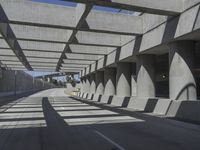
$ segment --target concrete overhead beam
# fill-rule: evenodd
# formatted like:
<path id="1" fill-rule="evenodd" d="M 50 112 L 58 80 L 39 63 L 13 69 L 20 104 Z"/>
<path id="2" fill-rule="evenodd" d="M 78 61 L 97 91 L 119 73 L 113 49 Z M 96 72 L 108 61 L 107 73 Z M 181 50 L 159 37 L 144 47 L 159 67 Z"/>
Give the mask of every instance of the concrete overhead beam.
<path id="1" fill-rule="evenodd" d="M 101 56 L 102 55 L 97 55 L 83 54 L 85 55 L 81 54 L 75 54 L 71 53 L 67 53 L 65 54 L 67 59 L 82 60 L 88 60 L 95 61 L 103 57 L 103 55 Z"/>
<path id="2" fill-rule="evenodd" d="M 68 41 L 72 33 L 72 30 L 59 29 L 55 28 L 41 27 L 25 25 L 14 24 L 10 24 L 12 29 L 15 34 L 17 39 L 23 41 L 43 42 L 52 43 L 71 44 L 87 45 L 96 46 L 105 46 L 114 47 L 123 45 L 125 43 L 133 38 L 135 37 L 133 36 L 119 35 L 114 34 L 100 33 L 83 31 L 79 31 L 76 35 L 76 39 L 70 43 Z"/>
<path id="3" fill-rule="evenodd" d="M 62 52 L 65 46 L 65 44 L 55 43 L 40 42 L 28 41 L 18 40 L 19 44 L 20 45 L 22 49 L 27 50 L 36 50 L 41 51 L 39 50 L 48 51 L 55 51 Z"/>
<path id="4" fill-rule="evenodd" d="M 74 69 L 80 70 L 84 68 L 82 67 L 61 67 L 61 70 L 66 70 L 71 69 L 76 70 Z"/>
<path id="5" fill-rule="evenodd" d="M 22 65 L 22 63 L 18 61 L 1 61 L 3 64 L 8 65 Z"/>
<path id="6" fill-rule="evenodd" d="M 30 65 L 33 66 L 38 66 L 51 67 L 56 67 L 57 64 L 55 63 L 43 63 L 31 62 Z"/>
<path id="7" fill-rule="evenodd" d="M 39 66 L 32 66 L 34 70 L 35 69 L 54 69 L 55 71 L 55 67 L 51 67 Z"/>
<path id="8" fill-rule="evenodd" d="M 55 5 L 44 3 L 39 3 L 31 1 L 23 0 L 12 1 L 8 0 L 1 0 L 1 4 L 10 21 L 16 21 L 16 22 L 20 21 L 32 23 L 41 24 L 47 24 L 56 25 L 73 27 L 76 26 L 76 16 L 71 14 L 76 14 L 76 12 L 75 8 L 71 7 L 63 6 L 59 5 Z"/>
<path id="9" fill-rule="evenodd" d="M 169 49 L 166 45 L 170 42 L 174 41 L 175 40 L 198 40 L 199 38 L 200 20 L 200 14 L 199 12 L 200 4 L 189 9 L 180 15 L 180 17 L 175 17 L 168 20 L 162 23 L 158 26 L 152 30 L 146 33 L 140 38 L 136 38 L 134 41 L 130 42 L 123 46 L 119 49 L 98 60 L 96 64 L 95 64 L 97 67 L 95 71 L 104 68 L 105 66 L 109 66 L 115 64 L 120 61 L 124 61 L 131 57 L 130 61 L 135 61 L 134 56 L 140 54 L 156 54 L 158 55 L 163 53 L 167 53 Z M 160 21 L 163 22 L 162 18 Z"/>
<path id="10" fill-rule="evenodd" d="M 95 62 L 96 61 L 90 60 L 75 60 L 67 59 L 63 59 L 64 64 L 63 62 L 64 65 L 65 63 L 68 64 L 77 64 L 84 65 L 88 65 Z"/>
<path id="11" fill-rule="evenodd" d="M 32 70 L 32 69 L 23 52 L 19 44 L 13 31 L 8 23 L 8 19 L 7 15 L 2 7 L 1 3 L 0 5 L 0 32 L 2 36 L 6 41 L 10 48 L 12 49 L 16 56 L 28 70 Z"/>
<path id="12" fill-rule="evenodd" d="M 91 30 L 99 32 L 103 32 L 116 33 L 123 33 L 139 35 L 143 33 L 142 24 L 142 18 L 139 16 L 135 16 L 124 14 L 118 14 L 110 12 L 93 11 L 92 10 L 86 19 L 86 25 L 81 29 Z"/>
<path id="13" fill-rule="evenodd" d="M 117 8 L 127 10 L 136 11 L 140 12 L 149 13 L 163 15 L 176 15 L 182 12 L 184 7 L 184 5 L 183 0 L 144 0 L 73 0 L 76 2 L 88 4 L 91 3 L 95 5 Z M 63 0 L 66 1 L 72 1 L 70 0 Z"/>
<path id="14" fill-rule="evenodd" d="M 10 49 L 0 49 L 0 55 L 3 56 L 1 55 L 6 56 L 15 56 L 14 52 Z"/>
<path id="15" fill-rule="evenodd" d="M 3 48 L 10 48 L 10 47 L 6 41 L 5 39 L 4 41 L 3 37 L 1 40 L 0 38 L 0 46 L 1 50 Z"/>
<path id="16" fill-rule="evenodd" d="M 99 55 L 104 55 L 108 54 L 117 48 L 105 47 L 101 46 L 103 47 L 97 46 L 88 46 L 78 45 L 72 44 L 68 46 L 70 47 L 70 53 L 84 54 Z"/>
<path id="17" fill-rule="evenodd" d="M 90 11 L 92 7 L 87 5 L 82 4 L 78 4 L 76 8 L 56 5 L 42 3 L 38 3 L 30 1 L 20 0 L 22 1 L 10 1 L 2 0 L 1 4 L 5 11 L 8 16 L 9 22 L 11 23 L 23 25 L 41 26 L 49 28 L 67 29 L 72 30 L 80 30 L 87 31 L 89 30 L 95 32 L 100 32 L 120 34 L 142 34 L 141 18 L 136 16 L 130 16 L 123 14 L 119 14 L 113 13 Z M 12 13 L 16 11 L 18 13 Z M 90 14 L 87 18 L 87 16 L 90 12 Z M 74 13 L 76 15 L 70 15 Z"/>
<path id="18" fill-rule="evenodd" d="M 58 58 L 59 59 L 61 55 L 61 53 L 46 52 L 34 51 L 27 51 L 25 50 L 23 51 L 27 58 L 28 57 L 37 57 L 52 58 Z"/>
<path id="19" fill-rule="evenodd" d="M 76 74 L 80 72 L 80 70 L 74 69 L 61 69 L 60 72 L 71 73 L 72 73 Z"/>
<path id="20" fill-rule="evenodd" d="M 50 63 L 57 63 L 58 61 L 58 59 L 54 59 L 44 58 L 39 58 L 27 57 L 27 58 L 30 63 L 33 62 L 37 62 Z"/>
<path id="21" fill-rule="evenodd" d="M 42 27 L 32 26 L 24 25 L 14 24 L 10 24 L 11 27 L 16 36 L 17 39 L 22 39 L 39 40 L 43 41 L 42 40 L 58 42 L 64 42 L 66 43 L 69 39 L 72 33 L 72 30 L 58 29 L 54 28 Z"/>
<path id="22" fill-rule="evenodd" d="M 62 64 L 62 67 L 79 67 L 83 68 L 88 66 L 89 65 L 79 64 Z"/>
<path id="23" fill-rule="evenodd" d="M 92 8 L 92 5 L 86 5 L 78 4 L 76 8 L 76 29 L 79 29 L 83 24 L 89 13 Z M 70 51 L 70 49 L 69 44 L 66 44 L 64 49 L 63 50 L 62 54 L 57 64 L 56 70 L 59 71 L 60 68 L 63 61 L 63 59 L 67 58 L 66 57 L 66 54 L 65 53 L 69 51 Z M 75 38 L 77 32 L 78 32 L 77 30 L 73 30 L 73 31 L 68 41 L 68 42 L 72 42 Z"/>
<path id="24" fill-rule="evenodd" d="M 91 44 L 105 46 L 114 46 L 116 47 L 121 46 L 127 43 L 135 38 L 135 36 L 121 35 L 113 34 L 103 33 L 99 33 L 83 31 L 78 31 L 76 35 L 76 41 L 77 43 L 88 44 L 93 43 Z"/>

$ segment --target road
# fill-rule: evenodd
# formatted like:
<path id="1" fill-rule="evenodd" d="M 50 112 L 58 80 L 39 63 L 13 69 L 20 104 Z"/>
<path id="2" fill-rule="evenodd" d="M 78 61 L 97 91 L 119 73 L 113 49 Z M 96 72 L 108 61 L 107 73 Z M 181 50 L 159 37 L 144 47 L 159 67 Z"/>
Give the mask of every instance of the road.
<path id="1" fill-rule="evenodd" d="M 200 150 L 200 126 L 180 122 L 156 117 L 136 112 L 132 112 L 109 106 L 80 101 L 65 95 L 64 93 L 64 89 L 52 89 L 37 93 L 28 97 L 20 99 L 15 102 L 13 102 L 10 108 L 4 110 L 4 112 L 0 113 L 0 150 Z"/>

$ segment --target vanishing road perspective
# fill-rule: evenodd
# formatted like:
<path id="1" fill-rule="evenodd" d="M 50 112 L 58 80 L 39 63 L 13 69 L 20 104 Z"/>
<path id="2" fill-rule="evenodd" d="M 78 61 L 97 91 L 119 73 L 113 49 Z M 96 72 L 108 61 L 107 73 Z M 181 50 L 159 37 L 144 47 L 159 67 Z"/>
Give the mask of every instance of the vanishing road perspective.
<path id="1" fill-rule="evenodd" d="M 0 150 L 200 150 L 200 0 L 0 0 Z"/>

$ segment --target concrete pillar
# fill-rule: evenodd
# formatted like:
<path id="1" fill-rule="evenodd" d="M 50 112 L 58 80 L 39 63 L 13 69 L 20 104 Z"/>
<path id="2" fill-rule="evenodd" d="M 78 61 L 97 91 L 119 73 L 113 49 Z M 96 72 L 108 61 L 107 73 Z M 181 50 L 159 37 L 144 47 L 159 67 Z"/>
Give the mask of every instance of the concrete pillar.
<path id="1" fill-rule="evenodd" d="M 109 96 L 111 95 L 115 95 L 116 93 L 116 68 L 105 68 L 104 73 L 104 81 L 105 89 L 104 94 Z"/>
<path id="2" fill-rule="evenodd" d="M 151 98 L 155 97 L 155 86 L 154 82 L 155 78 L 155 56 L 153 55 L 139 55 L 141 56 L 137 56 L 137 97 L 146 98 Z"/>
<path id="3" fill-rule="evenodd" d="M 93 94 L 95 93 L 96 89 L 95 75 L 94 73 L 90 75 L 90 93 Z"/>
<path id="4" fill-rule="evenodd" d="M 80 92 L 83 93 L 84 91 L 85 83 L 85 79 L 82 77 L 80 81 L 81 85 L 81 87 Z"/>
<path id="5" fill-rule="evenodd" d="M 132 69 L 131 78 L 131 95 L 135 97 L 137 96 L 137 78 L 136 67 L 136 63 L 134 63 L 133 62 L 132 67 L 131 71 Z"/>
<path id="6" fill-rule="evenodd" d="M 85 87 L 85 93 L 90 93 L 90 76 L 86 76 Z"/>
<path id="7" fill-rule="evenodd" d="M 196 83 L 193 74 L 191 70 L 194 66 L 195 47 L 195 43 L 192 41 L 177 41 L 177 42 L 169 44 L 170 49 L 169 54 L 169 67 L 170 65 L 169 74 L 169 81 L 170 93 L 170 97 L 171 99 L 180 100 L 196 100 L 197 98 Z"/>
<path id="8" fill-rule="evenodd" d="M 117 74 L 116 81 L 117 79 L 116 84 L 117 84 L 116 87 L 116 92 L 117 96 L 123 96 L 130 97 L 131 95 L 131 63 L 118 63 L 117 66 Z"/>
<path id="9" fill-rule="evenodd" d="M 95 75 L 96 79 L 96 94 L 98 94 L 103 95 L 104 93 L 104 72 L 102 71 L 97 71 Z"/>

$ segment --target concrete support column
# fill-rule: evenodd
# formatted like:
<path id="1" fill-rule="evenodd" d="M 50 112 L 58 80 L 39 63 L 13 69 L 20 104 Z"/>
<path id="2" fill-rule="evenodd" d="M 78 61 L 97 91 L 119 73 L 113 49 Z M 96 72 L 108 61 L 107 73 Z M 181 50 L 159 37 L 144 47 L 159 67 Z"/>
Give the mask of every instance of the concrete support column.
<path id="1" fill-rule="evenodd" d="M 155 86 L 154 82 L 155 78 L 155 56 L 153 55 L 139 55 L 141 56 L 137 56 L 137 97 L 146 98 L 150 98 L 155 97 Z"/>
<path id="2" fill-rule="evenodd" d="M 86 76 L 85 87 L 85 93 L 90 93 L 90 76 Z"/>
<path id="3" fill-rule="evenodd" d="M 171 99 L 180 100 L 196 100 L 197 98 L 196 83 L 193 74 L 191 70 L 194 66 L 194 60 L 195 52 L 194 54 L 195 48 L 195 43 L 192 41 L 180 41 L 173 43 L 169 44 L 170 49 L 169 54 L 169 64 L 170 68 L 169 71 L 169 81 L 170 93 L 170 97 Z"/>
<path id="4" fill-rule="evenodd" d="M 116 87 L 116 92 L 117 96 L 123 96 L 130 97 L 131 95 L 131 63 L 118 63 L 117 66 L 117 72 L 116 81 L 117 79 L 116 84 L 117 84 Z"/>
<path id="5" fill-rule="evenodd" d="M 94 73 L 90 75 L 90 93 L 93 94 L 95 93 L 96 89 L 95 75 Z"/>
<path id="6" fill-rule="evenodd" d="M 105 68 L 104 73 L 104 81 L 105 89 L 104 94 L 109 96 L 117 94 L 116 93 L 116 68 Z"/>
<path id="7" fill-rule="evenodd" d="M 136 63 L 134 63 L 133 62 L 132 67 L 131 71 L 132 69 L 131 78 L 131 95 L 135 97 L 136 95 L 137 97 L 137 78 L 136 67 Z"/>
<path id="8" fill-rule="evenodd" d="M 97 71 L 95 76 L 96 78 L 96 94 L 104 95 L 102 94 L 104 94 L 104 72 L 102 71 Z"/>
<path id="9" fill-rule="evenodd" d="M 81 81 L 81 87 L 80 92 L 83 93 L 85 88 L 85 80 L 82 76 Z"/>

